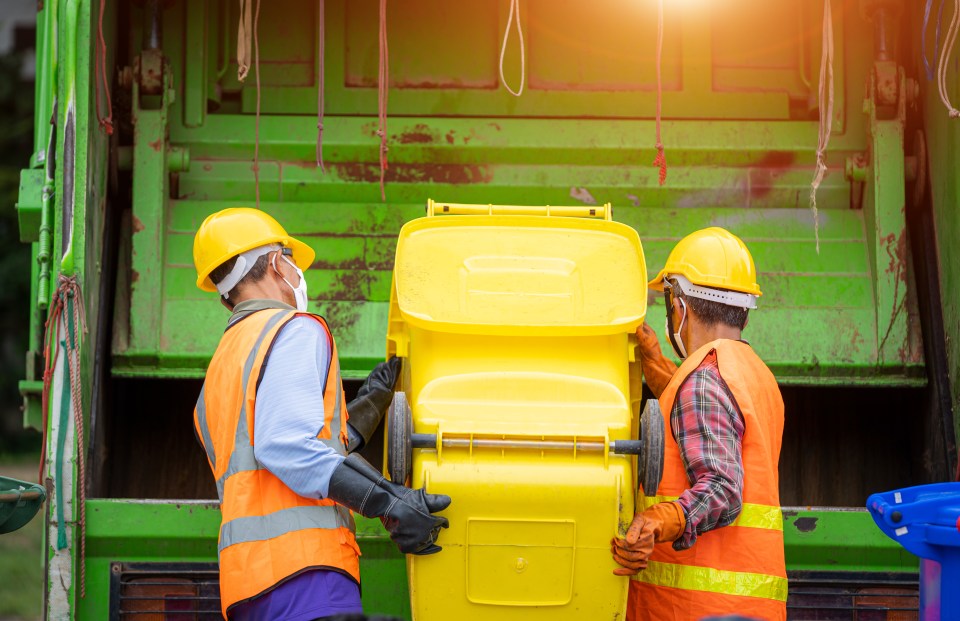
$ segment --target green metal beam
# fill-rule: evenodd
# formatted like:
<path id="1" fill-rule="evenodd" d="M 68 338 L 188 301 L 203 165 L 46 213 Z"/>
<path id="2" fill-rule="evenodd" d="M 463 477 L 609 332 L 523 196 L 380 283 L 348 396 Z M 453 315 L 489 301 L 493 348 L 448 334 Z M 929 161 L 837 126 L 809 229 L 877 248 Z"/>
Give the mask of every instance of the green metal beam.
<path id="1" fill-rule="evenodd" d="M 919 560 L 899 545 L 885 536 L 875 525 L 865 509 L 817 508 L 784 507 L 784 534 L 787 565 L 788 570 L 824 571 L 881 572 L 916 572 L 919 567 Z"/>
<path id="2" fill-rule="evenodd" d="M 156 353 L 160 348 L 160 324 L 162 317 L 153 311 L 158 293 L 162 290 L 163 265 L 165 252 L 164 224 L 169 187 L 167 130 L 169 107 L 174 95 L 170 84 L 171 74 L 160 50 L 145 50 L 138 58 L 139 67 L 132 84 L 132 118 L 134 126 L 133 173 L 132 257 L 130 267 L 130 303 L 129 348 L 136 352 L 149 352 L 148 356 Z M 148 73 L 160 72 L 159 96 L 142 93 L 141 81 Z"/>
<path id="3" fill-rule="evenodd" d="M 216 502 L 187 501 L 90 500 L 87 505 L 88 576 L 91 592 L 107 594 L 111 562 L 153 561 L 216 562 L 216 544 L 221 516 Z M 785 508 L 784 513 L 784 532 L 788 571 L 917 572 L 918 560 L 880 532 L 864 509 Z M 357 516 L 357 534 L 361 551 L 361 574 L 364 608 L 367 614 L 390 614 L 405 619 L 410 618 L 405 559 L 395 548 L 379 521 Z M 107 597 L 88 598 L 79 602 L 78 618 L 106 618 Z"/>
<path id="4" fill-rule="evenodd" d="M 868 96 L 864 103 L 864 110 L 869 119 L 869 163 L 865 188 L 865 221 L 875 285 L 878 349 L 878 363 L 893 361 L 922 362 L 923 350 L 918 338 L 911 342 L 908 332 L 908 319 L 911 309 L 908 305 L 908 288 L 913 280 L 910 270 L 905 211 L 905 158 L 903 134 L 906 121 L 906 80 L 903 69 L 894 67 L 898 94 L 894 114 L 883 115 L 881 105 L 877 98 L 877 77 L 872 77 L 868 87 Z M 878 70 L 883 69 L 884 63 L 878 63 Z"/>

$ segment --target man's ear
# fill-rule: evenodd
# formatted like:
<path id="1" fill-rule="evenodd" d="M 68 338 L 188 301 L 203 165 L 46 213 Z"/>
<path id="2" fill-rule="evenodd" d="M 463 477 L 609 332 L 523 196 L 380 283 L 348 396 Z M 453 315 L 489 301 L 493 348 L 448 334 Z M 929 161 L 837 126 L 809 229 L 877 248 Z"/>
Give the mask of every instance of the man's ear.
<path id="1" fill-rule="evenodd" d="M 268 254 L 269 271 L 276 276 L 283 278 L 281 270 L 280 254 L 282 254 L 282 249 L 275 251 Z"/>
<path id="2" fill-rule="evenodd" d="M 745 330 L 749 323 L 749 310 L 746 318 L 745 318 L 743 326 L 740 331 Z"/>
<path id="3" fill-rule="evenodd" d="M 270 267 L 270 271 L 279 281 L 284 282 L 290 278 L 284 274 L 284 270 L 289 270 L 289 264 L 283 258 L 283 250 L 282 248 L 269 255 Z"/>
<path id="4" fill-rule="evenodd" d="M 684 313 L 684 304 L 680 300 L 680 298 L 671 296 L 673 310 L 678 316 L 682 317 Z M 688 315 L 690 311 L 689 305 L 686 305 Z"/>

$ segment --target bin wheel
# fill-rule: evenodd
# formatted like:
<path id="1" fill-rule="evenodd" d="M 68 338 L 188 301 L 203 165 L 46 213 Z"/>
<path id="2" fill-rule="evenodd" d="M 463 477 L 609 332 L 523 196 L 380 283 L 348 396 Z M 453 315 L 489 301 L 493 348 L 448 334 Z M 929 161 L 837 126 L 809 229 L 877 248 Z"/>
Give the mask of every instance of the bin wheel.
<path id="1" fill-rule="evenodd" d="M 658 401 L 654 399 L 648 399 L 642 414 L 640 424 L 640 439 L 644 449 L 638 460 L 638 479 L 646 496 L 655 496 L 662 478 L 664 453 L 664 419 Z"/>
<path id="2" fill-rule="evenodd" d="M 396 391 L 387 414 L 388 419 L 387 424 L 388 433 L 387 444 L 387 465 L 388 473 L 392 482 L 405 485 L 409 482 L 412 472 L 412 436 L 413 430 L 412 413 L 404 392 Z"/>

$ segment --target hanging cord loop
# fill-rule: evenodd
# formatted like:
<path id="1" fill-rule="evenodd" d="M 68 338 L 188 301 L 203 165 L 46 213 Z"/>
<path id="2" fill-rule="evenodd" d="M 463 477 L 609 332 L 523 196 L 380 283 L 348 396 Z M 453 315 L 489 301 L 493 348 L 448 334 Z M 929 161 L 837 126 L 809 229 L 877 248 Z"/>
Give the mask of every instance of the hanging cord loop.
<path id="1" fill-rule="evenodd" d="M 509 11 L 508 19 L 505 30 L 500 54 L 499 65 L 499 74 L 501 82 L 506 90 L 511 94 L 518 97 L 523 93 L 525 81 L 525 59 L 524 38 L 521 25 L 519 0 L 511 0 Z M 521 72 L 519 89 L 514 91 L 507 82 L 504 76 L 504 61 L 510 30 L 514 19 L 516 19 L 517 30 L 520 50 L 520 66 Z"/>
<path id="2" fill-rule="evenodd" d="M 261 88 L 259 58 L 258 25 L 261 4 L 260 0 L 256 0 L 256 8 L 253 22 L 254 62 L 255 67 L 256 89 L 255 132 L 254 157 L 253 168 L 255 183 L 255 193 L 256 207 L 260 209 L 260 176 L 259 157 L 260 135 L 261 99 Z"/>
<path id="3" fill-rule="evenodd" d="M 103 29 L 103 20 L 105 8 L 105 0 L 100 0 L 98 25 L 97 30 L 95 69 L 96 73 L 94 85 L 97 117 L 101 129 L 108 135 L 113 134 L 112 105 L 109 83 L 106 73 L 106 56 L 107 52 Z M 100 89 L 101 85 L 104 92 L 106 107 L 106 115 L 101 115 L 101 102 Z"/>
<path id="4" fill-rule="evenodd" d="M 947 82 L 947 72 L 949 68 L 949 64 L 960 28 L 960 0 L 954 0 L 954 13 L 952 17 L 951 22 L 944 40 L 944 45 L 940 55 L 937 71 L 937 77 L 938 89 L 941 100 L 946 108 L 950 118 L 956 118 L 960 117 L 960 110 L 956 109 L 952 104 L 949 97 L 949 88 Z"/>
<path id="5" fill-rule="evenodd" d="M 834 101 L 834 73 L 833 69 L 834 49 L 832 13 L 830 0 L 824 0 L 823 32 L 822 52 L 819 82 L 819 134 L 814 177 L 811 183 L 809 203 L 813 215 L 816 249 L 818 256 L 820 251 L 819 234 L 819 219 L 816 195 L 818 189 L 827 171 L 825 160 L 826 153 L 832 130 L 832 125 Z"/>
<path id="6" fill-rule="evenodd" d="M 316 160 L 316 164 L 323 174 L 325 172 L 323 158 L 322 145 L 324 125 L 324 79 L 325 45 L 325 0 L 318 0 L 318 88 L 317 121 Z"/>
<path id="7" fill-rule="evenodd" d="M 380 0 L 379 19 L 379 62 L 378 85 L 378 129 L 376 133 L 380 140 L 380 148 L 379 155 L 381 200 L 385 202 L 385 175 L 388 168 L 387 155 L 388 151 L 387 142 L 387 112 L 389 81 L 387 26 L 387 0 Z"/>
<path id="8" fill-rule="evenodd" d="M 77 441 L 76 455 L 78 470 L 77 501 L 79 508 L 80 542 L 80 597 L 85 598 L 85 539 L 86 521 L 85 516 L 86 482 L 84 422 L 82 395 L 80 350 L 83 336 L 87 331 L 82 291 L 76 276 L 67 277 L 62 274 L 58 276 L 58 286 L 54 294 L 45 327 L 44 348 L 45 365 L 43 377 L 44 385 L 42 400 L 43 418 L 43 451 L 41 455 L 41 484 L 46 460 L 48 396 L 50 392 L 61 347 L 65 349 L 65 366 L 64 381 L 69 388 Z M 58 549 L 67 548 L 62 492 L 64 479 L 62 454 L 58 452 L 56 464 L 55 483 L 57 487 L 58 533 Z M 60 428 L 58 433 L 65 434 L 65 429 Z"/>
<path id="9" fill-rule="evenodd" d="M 935 76 L 935 69 L 930 65 L 931 60 L 928 56 L 926 50 L 927 47 L 926 40 L 933 0 L 927 0 L 925 5 L 921 35 L 921 51 L 927 80 L 933 80 Z M 945 0 L 940 0 L 937 13 L 935 35 L 934 48 L 932 56 L 932 60 L 936 62 L 938 52 L 940 48 L 942 17 L 945 4 Z"/>
<path id="10" fill-rule="evenodd" d="M 653 165 L 659 167 L 659 185 L 664 186 L 667 175 L 667 167 L 661 135 L 662 93 L 662 82 L 661 71 L 662 55 L 663 33 L 663 0 L 659 0 L 658 5 L 658 30 L 656 54 L 656 77 L 657 85 L 656 108 L 656 149 L 657 153 L 654 160 Z"/>
<path id="11" fill-rule="evenodd" d="M 251 62 L 252 44 L 252 14 L 253 0 L 239 0 L 240 11 L 240 15 L 238 27 L 237 51 L 238 73 L 238 81 L 243 82 L 248 74 Z"/>

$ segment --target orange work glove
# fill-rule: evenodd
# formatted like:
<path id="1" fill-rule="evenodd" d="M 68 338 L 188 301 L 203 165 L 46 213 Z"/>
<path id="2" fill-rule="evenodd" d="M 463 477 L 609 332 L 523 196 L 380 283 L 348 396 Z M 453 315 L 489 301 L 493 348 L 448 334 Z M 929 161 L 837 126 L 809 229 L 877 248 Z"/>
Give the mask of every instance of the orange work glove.
<path id="1" fill-rule="evenodd" d="M 660 346 L 658 338 L 653 330 L 648 324 L 644 323 L 636 332 L 639 343 L 639 353 L 642 371 L 648 386 L 658 399 L 678 368 L 674 362 L 663 355 Z"/>
<path id="2" fill-rule="evenodd" d="M 656 543 L 672 542 L 679 538 L 686 528 L 686 518 L 680 505 L 675 502 L 661 502 L 636 515 L 624 539 L 615 538 L 612 542 L 613 559 L 623 568 L 614 570 L 613 574 L 623 576 L 636 575 L 639 571 L 647 567 L 647 561 L 652 553 Z"/>

